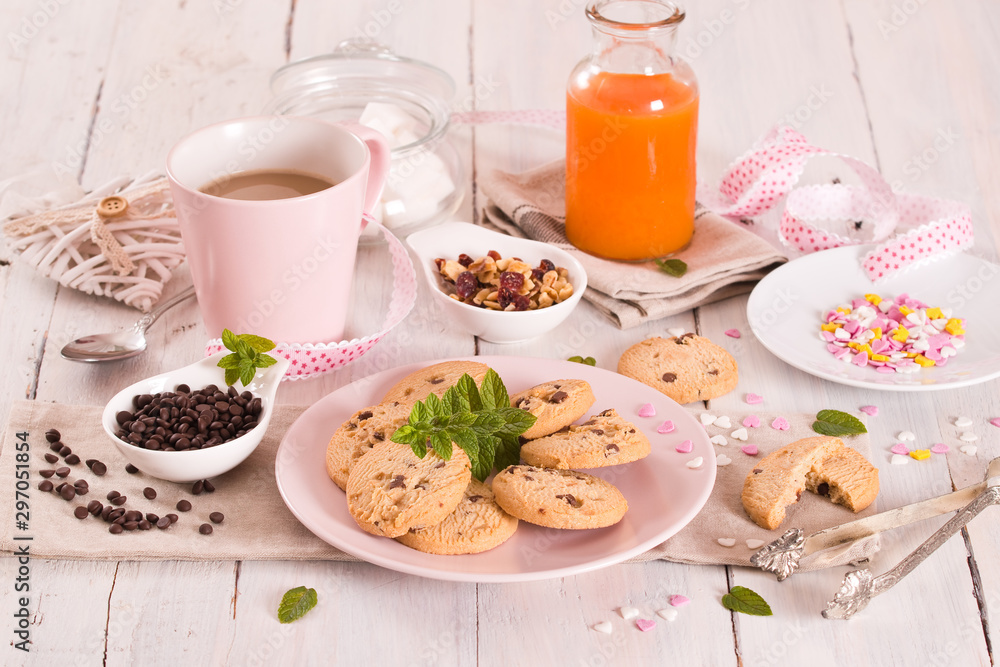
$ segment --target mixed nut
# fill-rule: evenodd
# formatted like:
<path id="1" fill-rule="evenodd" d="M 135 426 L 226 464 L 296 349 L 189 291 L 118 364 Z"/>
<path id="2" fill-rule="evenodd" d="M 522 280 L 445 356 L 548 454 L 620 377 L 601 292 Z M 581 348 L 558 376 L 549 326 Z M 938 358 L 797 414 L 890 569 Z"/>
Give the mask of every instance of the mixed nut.
<path id="1" fill-rule="evenodd" d="M 549 259 L 542 259 L 535 268 L 518 258 L 502 258 L 498 252 L 491 250 L 484 256 L 474 259 L 466 254 L 460 254 L 457 260 L 435 259 L 436 266 L 443 279 L 443 289 L 451 298 L 472 306 L 501 311 L 524 311 L 545 308 L 564 301 L 573 295 L 573 287 L 569 280 L 569 273 L 566 268 L 558 267 Z"/>

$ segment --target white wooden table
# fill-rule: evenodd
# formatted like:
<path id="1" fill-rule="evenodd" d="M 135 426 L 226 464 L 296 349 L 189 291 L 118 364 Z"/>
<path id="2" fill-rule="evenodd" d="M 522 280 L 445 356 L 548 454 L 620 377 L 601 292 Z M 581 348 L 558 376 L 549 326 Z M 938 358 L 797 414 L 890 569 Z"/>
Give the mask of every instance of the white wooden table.
<path id="1" fill-rule="evenodd" d="M 31 652 L 13 649 L 16 560 L 0 558 L 2 664 L 199 664 L 578 665 L 633 664 L 732 665 L 987 665 L 1000 637 L 1000 546 L 994 509 L 985 513 L 894 589 L 849 623 L 823 620 L 819 614 L 847 569 L 800 574 L 779 585 L 771 576 L 741 568 L 687 566 L 663 562 L 618 566 L 565 579 L 519 584 L 455 584 L 408 576 L 370 565 L 317 562 L 31 562 Z M 590 44 L 582 0 L 325 1 L 93 2 L 10 0 L 0 7 L 5 44 L 0 51 L 0 179 L 55 162 L 91 187 L 119 173 L 139 173 L 162 166 L 168 148 L 188 131 L 215 121 L 259 112 L 269 97 L 268 75 L 287 61 L 327 52 L 342 39 L 367 33 L 403 54 L 439 65 L 457 81 L 456 109 L 562 108 L 565 77 Z M 692 3 L 680 37 L 680 53 L 692 61 L 702 86 L 699 161 L 701 182 L 716 182 L 726 164 L 776 122 L 787 122 L 817 144 L 865 159 L 908 190 L 965 200 L 974 212 L 978 254 L 996 260 L 1000 234 L 1000 84 L 1000 4 L 990 0 L 948 3 L 911 0 L 704 0 Z M 884 455 L 875 456 L 882 471 L 881 509 L 891 508 L 979 480 L 986 461 L 1000 452 L 987 418 L 1000 416 L 1000 382 L 935 394 L 876 393 L 822 382 L 782 364 L 747 335 L 737 342 L 721 334 L 732 326 L 749 333 L 741 297 L 627 331 L 613 329 L 585 302 L 561 330 L 529 343 L 501 347 L 474 339 L 429 316 L 426 292 L 412 315 L 365 359 L 325 378 L 282 386 L 279 402 L 308 405 L 332 390 L 384 367 L 459 355 L 506 354 L 564 358 L 567 345 L 612 370 L 622 349 L 678 325 L 726 343 L 742 367 L 739 389 L 708 406 L 715 411 L 739 410 L 744 392 L 756 391 L 787 412 L 877 404 L 882 414 L 871 421 L 873 447 L 883 453 L 904 427 L 931 438 L 940 432 L 939 417 L 968 414 L 981 438 L 978 458 L 954 452 L 927 464 L 891 470 Z M 87 366 L 62 361 L 57 350 L 76 335 L 124 327 L 136 319 L 136 311 L 66 289 L 36 275 L 5 249 L 0 252 L 0 347 L 4 352 L 0 415 L 17 399 L 100 405 L 124 384 L 198 358 L 206 335 L 193 302 L 174 310 L 152 330 L 148 353 L 115 366 Z M 561 155 L 561 138 L 544 129 L 481 125 L 452 132 L 472 176 L 458 219 L 473 219 L 482 201 L 474 176 L 491 168 L 525 169 Z M 610 637 L 588 629 L 623 604 L 659 610 L 673 591 L 693 599 L 677 621 L 644 634 L 620 622 Z M 302 621 L 282 627 L 274 616 L 282 592 L 301 583 L 317 588 L 322 604 Z M 894 564 L 944 521 L 938 520 L 893 532 L 872 566 L 879 573 Z M 736 583 L 760 592 L 776 612 L 770 619 L 732 615 L 718 601 Z M 167 294 L 190 283 L 182 269 Z"/>

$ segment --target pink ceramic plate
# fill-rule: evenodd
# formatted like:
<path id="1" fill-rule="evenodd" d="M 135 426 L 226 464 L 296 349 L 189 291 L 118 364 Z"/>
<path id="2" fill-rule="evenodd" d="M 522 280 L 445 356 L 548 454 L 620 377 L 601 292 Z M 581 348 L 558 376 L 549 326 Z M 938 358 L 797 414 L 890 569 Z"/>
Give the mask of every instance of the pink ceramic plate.
<path id="1" fill-rule="evenodd" d="M 572 575 L 614 564 L 639 554 L 673 536 L 697 514 L 708 499 L 716 477 L 715 453 L 703 427 L 680 405 L 651 388 L 613 372 L 567 361 L 503 356 L 473 358 L 497 370 L 511 394 L 548 380 L 579 378 L 591 383 L 596 400 L 589 415 L 613 406 L 647 435 L 653 445 L 651 456 L 631 464 L 588 471 L 615 483 L 627 499 L 630 507 L 622 522 L 604 529 L 577 531 L 548 529 L 521 522 L 515 535 L 500 547 L 478 555 L 444 556 L 420 553 L 392 540 L 363 533 L 348 513 L 344 493 L 328 478 L 325 466 L 325 449 L 332 433 L 356 411 L 378 402 L 389 388 L 404 375 L 430 364 L 422 363 L 384 371 L 334 391 L 306 410 L 285 434 L 276 457 L 276 478 L 280 493 L 292 513 L 316 535 L 337 548 L 374 564 L 405 573 L 452 581 L 509 582 L 535 580 Z M 687 438 L 694 442 L 692 453 L 677 454 L 674 447 Z M 648 402 L 656 408 L 655 417 L 638 417 L 638 409 Z M 675 431 L 660 435 L 656 429 L 666 419 L 674 421 Z M 705 459 L 700 469 L 688 469 L 685 462 L 699 456 Z"/>

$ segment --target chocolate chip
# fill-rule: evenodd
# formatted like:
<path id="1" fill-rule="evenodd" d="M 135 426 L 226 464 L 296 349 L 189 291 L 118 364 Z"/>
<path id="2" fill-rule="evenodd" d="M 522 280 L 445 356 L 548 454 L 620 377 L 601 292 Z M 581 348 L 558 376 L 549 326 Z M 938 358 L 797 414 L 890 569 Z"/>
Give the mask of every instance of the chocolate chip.
<path id="1" fill-rule="evenodd" d="M 213 528 L 210 524 L 204 523 L 199 526 L 199 532 L 203 535 L 207 535 L 212 534 Z"/>
<path id="2" fill-rule="evenodd" d="M 538 513 L 543 514 L 545 514 L 545 509 L 543 508 L 538 508 Z"/>
<path id="3" fill-rule="evenodd" d="M 434 466 L 435 469 L 439 469 L 445 466 L 445 462 L 443 461 L 440 462 Z"/>
<path id="4" fill-rule="evenodd" d="M 59 456 L 67 457 L 72 454 L 72 449 L 64 445 L 58 451 Z"/>
<path id="5" fill-rule="evenodd" d="M 596 428 L 591 430 L 591 432 L 597 435 L 602 435 L 605 433 L 604 429 Z"/>
<path id="6" fill-rule="evenodd" d="M 213 512 L 209 514 L 209 518 L 213 523 L 218 524 L 222 523 L 225 518 L 223 512 Z"/>
<path id="7" fill-rule="evenodd" d="M 358 415 L 358 419 L 359 421 L 363 421 L 369 419 L 373 416 L 373 412 L 367 410 L 362 412 Z"/>
<path id="8" fill-rule="evenodd" d="M 71 471 L 69 467 L 65 467 L 56 468 L 55 475 L 61 478 L 65 478 L 69 475 Z"/>
<path id="9" fill-rule="evenodd" d="M 203 492 L 204 488 L 204 480 L 199 480 L 194 482 L 191 488 L 191 493 L 194 495 L 199 495 Z"/>
<path id="10" fill-rule="evenodd" d="M 145 498 L 151 500 L 156 498 L 157 494 L 156 490 L 151 487 L 145 487 L 143 490 L 143 494 Z"/>
<path id="11" fill-rule="evenodd" d="M 565 500 L 568 504 L 574 508 L 580 508 L 583 503 L 579 500 L 575 498 L 572 494 L 557 494 L 556 498 Z"/>
<path id="12" fill-rule="evenodd" d="M 71 454 L 65 457 L 64 461 L 68 464 L 73 465 L 80 463 L 81 461 L 80 457 L 76 454 Z"/>
<path id="13" fill-rule="evenodd" d="M 150 530 L 152 527 L 152 523 L 147 520 L 143 519 L 138 522 L 138 526 L 139 530 Z"/>
<path id="14" fill-rule="evenodd" d="M 54 487 L 53 483 L 50 480 L 46 479 L 39 483 L 38 489 L 44 492 L 51 492 Z"/>
<path id="15" fill-rule="evenodd" d="M 54 464 L 60 459 L 55 454 L 47 453 L 43 455 L 47 463 Z"/>
<path id="16" fill-rule="evenodd" d="M 110 501 L 117 497 L 121 495 L 117 490 L 112 490 L 107 493 L 106 498 Z"/>
<path id="17" fill-rule="evenodd" d="M 526 407 L 531 400 L 527 397 L 522 397 L 517 400 L 514 407 L 519 408 L 523 410 L 528 410 L 530 407 Z"/>
<path id="18" fill-rule="evenodd" d="M 758 474 L 762 472 L 763 472 L 763 470 L 759 468 L 755 468 L 752 470 L 753 474 Z"/>
<path id="19" fill-rule="evenodd" d="M 125 466 L 125 468 L 126 472 L 130 474 L 135 474 L 139 472 L 139 469 L 135 466 L 130 463 Z"/>
<path id="20" fill-rule="evenodd" d="M 376 431 L 373 435 L 373 439 L 377 441 L 384 441 L 385 437 L 383 433 L 380 431 Z"/>
<path id="21" fill-rule="evenodd" d="M 817 485 L 817 493 L 820 495 L 825 496 L 829 495 L 829 483 L 824 482 Z"/>
<path id="22" fill-rule="evenodd" d="M 468 501 L 472 503 L 475 503 L 482 499 L 482 496 L 478 495 L 473 495 L 468 497 Z"/>
<path id="23" fill-rule="evenodd" d="M 77 506 L 74 510 L 74 516 L 79 519 L 85 519 L 89 513 L 87 507 L 80 505 L 82 506 Z"/>
<path id="24" fill-rule="evenodd" d="M 116 506 L 120 506 L 127 502 L 127 496 L 123 495 L 119 495 L 109 501 Z"/>
<path id="25" fill-rule="evenodd" d="M 558 391 L 553 394 L 549 400 L 551 403 L 558 404 L 564 402 L 568 397 L 568 393 L 563 391 Z"/>
<path id="26" fill-rule="evenodd" d="M 677 375 L 671 372 L 667 372 L 662 375 L 662 381 L 666 383 L 674 383 L 677 379 Z"/>
<path id="27" fill-rule="evenodd" d="M 708 375 L 710 375 L 715 376 L 719 374 L 719 372 L 717 369 L 713 369 L 708 371 Z"/>
<path id="28" fill-rule="evenodd" d="M 173 522 L 166 516 L 165 516 L 158 519 L 155 523 L 156 527 L 162 530 L 170 526 Z"/>
<path id="29" fill-rule="evenodd" d="M 534 479 L 532 476 L 525 474 L 524 477 L 525 480 L 534 481 Z"/>
<path id="30" fill-rule="evenodd" d="M 45 432 L 45 439 L 50 443 L 58 442 L 61 438 L 61 433 L 56 429 L 50 429 Z"/>
<path id="31" fill-rule="evenodd" d="M 620 449 L 617 445 L 613 444 L 609 444 L 605 446 L 605 452 L 604 454 L 606 458 L 619 453 Z"/>
<path id="32" fill-rule="evenodd" d="M 63 499 L 68 501 L 73 499 L 77 495 L 75 490 L 73 486 L 67 484 L 59 491 L 60 495 Z"/>
<path id="33" fill-rule="evenodd" d="M 107 465 L 100 461 L 95 461 L 91 468 L 94 475 L 98 476 L 102 476 L 106 474 L 107 470 Z"/>
<path id="34" fill-rule="evenodd" d="M 403 475 L 396 475 L 393 479 L 388 488 L 390 489 L 399 488 L 405 488 L 405 483 Z"/>
<path id="35" fill-rule="evenodd" d="M 216 488 L 208 479 L 203 480 L 204 487 L 204 491 L 208 493 L 213 493 Z"/>
<path id="36" fill-rule="evenodd" d="M 145 519 L 151 523 L 155 524 L 160 518 L 157 514 L 150 512 L 145 514 Z"/>
<path id="37" fill-rule="evenodd" d="M 114 524 L 109 527 L 109 532 L 113 534 L 121 534 L 124 530 L 120 524 Z"/>
<path id="38" fill-rule="evenodd" d="M 190 511 L 192 508 L 192 504 L 187 499 L 183 499 L 178 501 L 175 508 L 179 511 L 184 512 Z"/>
<path id="39" fill-rule="evenodd" d="M 428 381 L 432 384 L 436 385 L 441 383 L 445 381 L 443 377 L 435 377 L 431 379 Z"/>
<path id="40" fill-rule="evenodd" d="M 799 501 L 801 497 L 802 491 L 801 489 L 800 489 L 796 491 L 796 501 Z"/>
<path id="41" fill-rule="evenodd" d="M 128 531 L 135 531 L 138 527 L 138 522 L 134 521 L 127 521 L 123 524 L 123 528 Z"/>
<path id="42" fill-rule="evenodd" d="M 47 469 L 39 470 L 39 474 L 45 479 L 51 478 L 55 474 L 55 470 Z"/>
<path id="43" fill-rule="evenodd" d="M 170 523 L 175 523 L 177 522 L 179 518 L 177 514 L 171 513 L 166 515 L 166 519 L 167 518 L 172 522 Z"/>

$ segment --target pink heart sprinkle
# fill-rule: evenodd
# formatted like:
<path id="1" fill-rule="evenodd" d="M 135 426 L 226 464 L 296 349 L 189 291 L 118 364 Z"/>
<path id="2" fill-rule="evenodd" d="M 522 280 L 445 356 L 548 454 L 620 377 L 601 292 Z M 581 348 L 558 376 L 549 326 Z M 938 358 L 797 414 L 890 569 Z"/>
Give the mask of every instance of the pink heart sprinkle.
<path id="1" fill-rule="evenodd" d="M 789 422 L 783 417 L 780 416 L 775 418 L 771 424 L 771 428 L 782 431 L 788 430 L 790 426 Z"/>
<path id="2" fill-rule="evenodd" d="M 690 599 L 683 595 L 672 595 L 669 599 L 669 603 L 674 607 L 681 607 L 685 606 L 690 603 Z"/>
<path id="3" fill-rule="evenodd" d="M 654 406 L 650 403 L 645 403 L 638 411 L 638 415 L 641 417 L 648 417 L 655 416 L 656 412 Z"/>
<path id="4" fill-rule="evenodd" d="M 754 444 L 749 444 L 741 446 L 741 451 L 745 454 L 749 456 L 756 456 L 758 453 L 758 447 Z"/>
<path id="5" fill-rule="evenodd" d="M 827 346 L 827 350 L 832 354 L 836 354 L 842 348 L 832 343 L 828 343 Z"/>
<path id="6" fill-rule="evenodd" d="M 895 454 L 904 455 L 909 454 L 909 449 L 905 444 L 901 443 L 897 443 L 892 447 L 890 451 Z"/>
<path id="7" fill-rule="evenodd" d="M 670 420 L 666 420 L 657 428 L 657 432 L 663 434 L 669 433 L 674 431 L 675 427 L 674 423 Z"/>
<path id="8" fill-rule="evenodd" d="M 860 409 L 862 412 L 871 416 L 876 416 L 879 414 L 879 410 L 877 406 L 871 405 L 863 406 Z"/>
<path id="9" fill-rule="evenodd" d="M 754 393 L 748 393 L 745 398 L 746 403 L 751 405 L 755 404 L 759 404 L 763 402 L 763 397 Z"/>
<path id="10" fill-rule="evenodd" d="M 760 420 L 758 416 L 751 414 L 744 418 L 742 425 L 749 428 L 757 428 L 760 424 Z"/>
<path id="11" fill-rule="evenodd" d="M 942 443 L 935 443 L 930 449 L 930 451 L 936 454 L 942 454 L 946 453 L 951 450 L 946 444 Z"/>
<path id="12" fill-rule="evenodd" d="M 993 418 L 988 422 L 992 425 L 996 427 L 1000 428 L 1000 418 Z"/>
<path id="13" fill-rule="evenodd" d="M 868 353 L 866 351 L 862 351 L 854 356 L 851 362 L 853 364 L 860 367 L 864 367 L 868 365 L 869 361 Z"/>
<path id="14" fill-rule="evenodd" d="M 693 444 L 692 440 L 684 440 L 683 442 L 675 446 L 675 450 L 679 453 L 690 453 L 693 449 Z"/>
<path id="15" fill-rule="evenodd" d="M 741 338 L 741 334 L 739 330 L 735 329 L 729 329 L 724 332 L 726 336 L 738 339 Z"/>
<path id="16" fill-rule="evenodd" d="M 654 628 L 656 624 L 654 620 L 644 619 L 639 618 L 635 622 L 636 627 L 641 631 L 646 632 Z"/>

